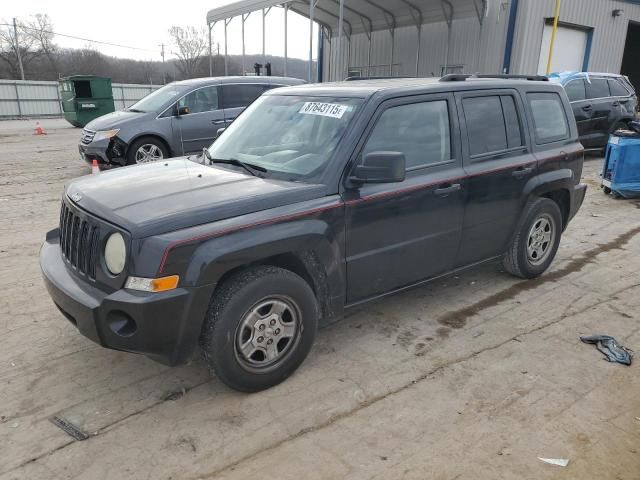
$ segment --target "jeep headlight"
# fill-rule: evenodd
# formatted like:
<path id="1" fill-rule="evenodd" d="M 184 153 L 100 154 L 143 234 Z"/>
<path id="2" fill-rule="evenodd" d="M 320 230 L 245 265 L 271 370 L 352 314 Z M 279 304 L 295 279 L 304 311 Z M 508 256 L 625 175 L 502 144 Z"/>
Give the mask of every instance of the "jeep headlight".
<path id="1" fill-rule="evenodd" d="M 97 141 L 107 139 L 109 139 L 117 135 L 120 129 L 110 129 L 112 130 L 98 131 L 96 132 L 93 141 Z"/>
<path id="2" fill-rule="evenodd" d="M 126 258 L 126 248 L 124 239 L 121 234 L 116 232 L 116 233 L 111 234 L 107 240 L 104 251 L 104 257 L 107 268 L 112 275 L 119 275 L 124 269 Z"/>

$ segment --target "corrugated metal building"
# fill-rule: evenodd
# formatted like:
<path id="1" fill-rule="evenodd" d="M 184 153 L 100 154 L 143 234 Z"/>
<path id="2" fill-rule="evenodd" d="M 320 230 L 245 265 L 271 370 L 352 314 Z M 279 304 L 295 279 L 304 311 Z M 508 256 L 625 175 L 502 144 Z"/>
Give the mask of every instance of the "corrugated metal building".
<path id="1" fill-rule="evenodd" d="M 325 81 L 341 80 L 348 76 L 439 76 L 446 73 L 505 73 L 522 74 L 545 73 L 550 41 L 551 25 L 557 0 L 252 0 L 239 0 L 233 4 L 211 10 L 206 17 L 210 28 L 216 22 L 240 16 L 244 19 L 249 12 L 262 9 L 264 21 L 268 8 L 280 5 L 316 21 L 321 27 L 319 78 Z M 562 0 L 559 27 L 552 59 L 552 71 L 569 70 L 584 70 L 627 74 L 636 85 L 640 88 L 640 0 Z"/>
<path id="2" fill-rule="evenodd" d="M 325 37 L 323 57 L 323 80 L 335 80 L 351 75 L 400 75 L 437 76 L 446 73 L 507 73 L 520 74 L 545 73 L 552 19 L 556 0 L 487 0 L 479 17 L 458 18 L 454 9 L 449 35 L 447 22 L 444 18 L 422 27 L 420 47 L 416 26 L 396 28 L 393 58 L 390 51 L 391 44 L 389 30 L 374 31 L 371 37 L 371 61 L 367 61 L 369 53 L 369 39 L 366 33 L 345 34 L 341 55 L 336 51 L 337 31 Z M 552 61 L 552 70 L 584 70 L 627 74 L 640 88 L 640 0 L 562 0 L 558 35 L 556 39 Z M 419 48 L 420 54 L 417 71 L 415 57 Z M 424 2 L 413 2 L 418 6 Z"/>

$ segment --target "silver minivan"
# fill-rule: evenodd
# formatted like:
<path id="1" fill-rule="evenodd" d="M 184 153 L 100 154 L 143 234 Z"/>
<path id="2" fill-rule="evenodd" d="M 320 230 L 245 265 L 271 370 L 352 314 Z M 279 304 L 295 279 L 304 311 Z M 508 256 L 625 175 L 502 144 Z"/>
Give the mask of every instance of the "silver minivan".
<path id="1" fill-rule="evenodd" d="M 95 158 L 102 166 L 118 166 L 143 163 L 200 152 L 214 141 L 220 128 L 225 128 L 250 104 L 265 91 L 278 87 L 303 84 L 303 80 L 281 77 L 211 77 L 174 82 L 155 91 L 123 111 L 114 112 L 95 119 L 84 127 L 78 147 L 82 160 L 91 163 Z"/>

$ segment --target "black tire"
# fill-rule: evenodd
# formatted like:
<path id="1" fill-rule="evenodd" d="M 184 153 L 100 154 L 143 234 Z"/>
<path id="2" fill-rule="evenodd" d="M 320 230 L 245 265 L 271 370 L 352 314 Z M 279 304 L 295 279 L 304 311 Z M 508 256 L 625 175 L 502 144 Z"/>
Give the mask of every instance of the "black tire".
<path id="1" fill-rule="evenodd" d="M 146 163 L 136 161 L 136 154 L 140 148 L 146 145 L 152 145 L 158 149 L 162 157 L 153 161 L 158 161 L 169 158 L 169 150 L 162 140 L 151 136 L 145 136 L 136 140 L 131 144 L 129 145 L 126 156 L 127 161 L 127 165 L 133 165 L 139 163 Z"/>
<path id="2" fill-rule="evenodd" d="M 504 267 L 509 273 L 522 278 L 531 279 L 537 277 L 546 271 L 556 255 L 563 229 L 562 216 L 558 205 L 552 200 L 545 198 L 536 198 L 529 201 L 525 206 L 520 224 L 513 240 L 503 260 Z M 544 249 L 545 241 L 535 236 L 534 227 L 543 225 L 541 219 L 549 224 L 553 230 L 551 237 Z M 531 258 L 529 251 L 529 244 L 535 245 L 539 240 L 541 247 L 535 251 L 544 251 L 543 255 L 538 252 L 538 259 Z"/>
<path id="3" fill-rule="evenodd" d="M 607 195 L 611 194 L 612 191 L 611 188 L 605 186 L 601 187 L 603 188 L 603 192 Z"/>
<path id="4" fill-rule="evenodd" d="M 204 357 L 211 371 L 224 383 L 233 389 L 245 392 L 255 392 L 275 386 L 290 376 L 300 365 L 309 353 L 315 337 L 319 312 L 316 298 L 310 286 L 299 276 L 287 270 L 271 266 L 259 266 L 239 272 L 228 279 L 214 292 L 201 337 L 201 346 Z M 287 341 L 283 338 L 277 339 L 278 330 L 267 327 L 265 331 L 246 327 L 250 319 L 259 318 L 258 322 L 266 323 L 274 312 L 261 313 L 260 306 L 272 301 L 277 304 L 283 302 L 289 308 L 277 322 L 283 321 L 288 312 L 290 325 L 297 325 L 296 333 Z M 272 364 L 266 364 L 267 351 L 265 347 L 263 365 L 254 365 L 261 360 L 259 348 L 267 346 L 263 342 L 255 351 L 254 358 L 248 358 L 239 350 L 244 340 L 250 347 L 264 337 L 270 338 L 272 344 L 284 346 Z M 248 328 L 251 338 L 244 338 Z"/>

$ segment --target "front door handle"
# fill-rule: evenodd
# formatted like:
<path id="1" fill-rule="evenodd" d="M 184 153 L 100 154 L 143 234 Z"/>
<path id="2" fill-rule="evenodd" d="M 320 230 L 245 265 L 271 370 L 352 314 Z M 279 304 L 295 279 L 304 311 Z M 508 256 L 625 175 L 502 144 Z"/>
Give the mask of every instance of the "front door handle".
<path id="1" fill-rule="evenodd" d="M 213 120 L 210 122 L 214 125 L 221 125 L 225 124 L 225 120 Z"/>
<path id="2" fill-rule="evenodd" d="M 512 173 L 512 176 L 516 178 L 522 178 L 527 176 L 533 172 L 533 168 L 531 167 L 524 167 L 516 170 Z"/>
<path id="3" fill-rule="evenodd" d="M 586 105 L 582 107 L 582 110 L 587 111 L 592 110 L 592 105 Z"/>
<path id="4" fill-rule="evenodd" d="M 459 184 L 445 184 L 434 190 L 435 195 L 440 196 L 446 196 L 450 194 L 461 190 L 461 185 Z"/>

